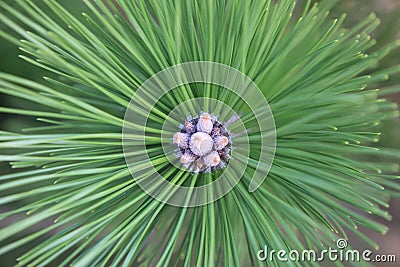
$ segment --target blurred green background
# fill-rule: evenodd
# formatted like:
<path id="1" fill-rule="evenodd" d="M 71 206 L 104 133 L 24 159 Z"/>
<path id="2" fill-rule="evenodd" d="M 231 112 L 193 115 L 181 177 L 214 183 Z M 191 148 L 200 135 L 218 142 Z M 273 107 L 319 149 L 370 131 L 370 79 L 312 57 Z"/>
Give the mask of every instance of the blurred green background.
<path id="1" fill-rule="evenodd" d="M 382 22 L 380 27 L 374 32 L 374 36 L 378 41 L 377 48 L 381 47 L 393 40 L 400 38 L 400 0 L 344 0 L 335 6 L 330 14 L 330 18 L 335 18 L 344 13 L 348 15 L 344 26 L 350 27 L 372 12 L 376 13 Z M 41 80 L 44 73 L 42 70 L 27 63 L 18 57 L 21 52 L 15 44 L 10 43 L 6 40 L 0 39 L 0 71 L 14 74 L 36 80 Z M 386 236 L 382 236 L 378 233 L 367 231 L 374 240 L 377 240 L 380 246 L 380 253 L 385 254 L 396 254 L 398 264 L 377 264 L 377 266 L 400 266 L 400 201 L 397 199 L 391 201 L 391 206 L 390 211 L 394 219 L 390 222 L 383 221 L 390 229 Z M 0 113 L 0 130 L 19 131 L 23 128 L 27 128 L 39 123 L 33 118 L 3 114 Z M 384 127 L 381 143 L 382 146 L 400 148 L 400 119 L 387 122 Z M 70 11 L 78 16 L 85 8 L 84 4 L 79 0 L 59 0 L 59 2 L 69 9 Z M 0 95 L 0 106 L 27 107 L 31 103 Z M 0 267 L 15 266 L 15 260 L 23 251 L 16 251 L 0 257 Z M 395 65 L 400 63 L 400 48 L 392 53 L 393 54 L 384 60 L 379 68 L 383 68 Z M 354 236 L 350 236 L 349 244 L 357 248 L 362 249 L 368 247 L 361 241 Z M 392 84 L 400 84 L 400 74 L 392 77 L 386 86 Z M 11 171 L 8 164 L 0 163 L 1 173 L 3 173 Z M 400 104 L 400 95 L 392 95 L 388 98 Z M 5 2 L 11 4 L 15 1 L 7 0 Z M 323 0 L 319 2 L 331 2 L 331 0 Z M 2 223 L 10 224 L 13 221 L 8 221 Z M 0 25 L 0 29 L 4 29 L 4 25 Z M 306 0 L 299 0 L 300 4 Z M 1 208 L 0 213 L 6 209 Z M 40 4 L 40 0 L 35 2 Z M 12 206 L 6 208 L 13 209 Z"/>

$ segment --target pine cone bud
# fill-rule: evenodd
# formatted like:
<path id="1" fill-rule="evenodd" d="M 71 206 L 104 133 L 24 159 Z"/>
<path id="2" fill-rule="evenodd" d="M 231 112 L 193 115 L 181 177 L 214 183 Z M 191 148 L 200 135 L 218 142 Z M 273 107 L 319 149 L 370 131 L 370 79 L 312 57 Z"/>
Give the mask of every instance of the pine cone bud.
<path id="1" fill-rule="evenodd" d="M 203 132 L 209 134 L 211 133 L 213 129 L 213 125 L 212 116 L 208 113 L 202 113 L 199 118 L 199 120 L 197 124 L 197 131 Z"/>
<path id="2" fill-rule="evenodd" d="M 186 150 L 184 154 L 181 156 L 180 161 L 182 164 L 187 165 L 194 162 L 198 157 L 189 150 Z"/>
<path id="3" fill-rule="evenodd" d="M 191 136 L 190 142 L 190 148 L 193 153 L 199 156 L 203 156 L 209 153 L 213 149 L 214 143 L 212 139 L 208 134 L 201 132 L 197 132 Z"/>
<path id="4" fill-rule="evenodd" d="M 229 142 L 229 139 L 225 136 L 217 136 L 214 140 L 215 148 L 216 150 L 220 150 L 227 146 Z"/>
<path id="5" fill-rule="evenodd" d="M 173 143 L 177 145 L 180 148 L 185 149 L 189 147 L 189 143 L 190 135 L 186 133 L 185 133 L 178 132 L 174 134 L 173 139 Z"/>
<path id="6" fill-rule="evenodd" d="M 205 165 L 213 167 L 218 166 L 221 161 L 219 154 L 215 151 L 214 151 L 203 157 L 203 160 Z"/>

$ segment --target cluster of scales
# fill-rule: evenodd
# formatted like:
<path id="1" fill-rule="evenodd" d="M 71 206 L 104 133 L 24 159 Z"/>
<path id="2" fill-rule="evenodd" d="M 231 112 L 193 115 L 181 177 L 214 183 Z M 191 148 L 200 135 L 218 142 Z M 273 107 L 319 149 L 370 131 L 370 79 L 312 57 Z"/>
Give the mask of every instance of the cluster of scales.
<path id="1" fill-rule="evenodd" d="M 230 158 L 230 152 L 232 148 L 231 138 L 231 134 L 226 128 L 231 121 L 224 123 L 218 121 L 217 117 L 205 112 L 201 112 L 200 115 L 193 118 L 189 117 L 183 125 L 181 125 L 181 131 L 174 134 L 173 141 L 178 147 L 175 153 L 184 167 L 194 173 L 203 173 L 212 172 L 226 167 Z"/>

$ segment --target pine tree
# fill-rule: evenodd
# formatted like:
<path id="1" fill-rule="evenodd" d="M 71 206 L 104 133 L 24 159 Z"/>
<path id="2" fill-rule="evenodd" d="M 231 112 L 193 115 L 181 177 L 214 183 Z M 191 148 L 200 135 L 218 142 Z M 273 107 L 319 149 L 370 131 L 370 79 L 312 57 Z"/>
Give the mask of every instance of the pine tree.
<path id="1" fill-rule="evenodd" d="M 19 132 L 0 132 L 0 160 L 10 163 L 15 172 L 0 176 L 1 205 L 13 204 L 18 207 L 0 214 L 0 221 L 18 214 L 27 214 L 18 221 L 0 230 L 1 255 L 39 240 L 47 239 L 24 253 L 17 261 L 23 266 L 245 266 L 266 264 L 257 260 L 257 252 L 266 245 L 272 249 L 320 249 L 334 245 L 337 239 L 352 231 L 376 248 L 376 243 L 357 229 L 359 225 L 385 234 L 387 228 L 368 214 L 391 219 L 387 211 L 389 196 L 399 196 L 398 169 L 399 151 L 377 147 L 382 121 L 398 117 L 397 105 L 384 99 L 386 91 L 375 89 L 400 70 L 399 66 L 377 71 L 378 63 L 400 44 L 396 41 L 377 51 L 373 50 L 376 41 L 369 36 L 380 21 L 372 14 L 349 30 L 342 26 L 345 16 L 330 21 L 327 6 L 307 3 L 299 13 L 295 0 L 270 1 L 218 0 L 206 1 L 194 0 L 149 0 L 83 1 L 90 11 L 77 18 L 54 0 L 44 0 L 44 9 L 30 0 L 15 2 L 17 9 L 0 1 L 0 21 L 8 30 L 0 31 L 0 35 L 19 46 L 22 51 L 21 58 L 43 69 L 45 76 L 42 83 L 0 72 L 0 92 L 35 103 L 34 108 L 0 107 L 0 112 L 32 116 L 45 124 Z M 275 128 L 265 130 L 262 122 L 269 113 L 245 103 L 237 93 L 245 88 L 230 90 L 216 84 L 197 83 L 183 84 L 169 91 L 149 107 L 145 123 L 124 120 L 127 111 L 141 115 L 155 91 L 143 90 L 144 98 L 133 98 L 143 84 L 160 71 L 188 62 L 213 62 L 227 66 L 249 77 L 259 89 L 260 95 L 268 101 Z M 177 207 L 148 195 L 139 183 L 158 173 L 169 183 L 190 188 L 210 184 L 225 173 L 228 179 L 240 179 L 227 194 L 207 204 L 190 206 L 185 197 L 187 206 Z M 276 134 L 269 138 L 275 156 L 270 167 L 263 151 L 262 140 L 265 133 Z M 249 190 L 253 176 L 260 170 L 268 174 L 256 190 Z M 244 162 L 243 173 L 237 178 L 228 168 Z M 126 128 L 132 131 L 128 143 L 122 138 Z M 171 143 L 170 150 L 162 148 L 166 137 Z M 247 149 L 241 150 L 240 140 L 247 140 Z M 126 155 L 125 144 L 135 148 Z M 26 235 L 19 234 L 35 227 L 35 231 Z M 199 132 L 194 141 L 190 139 L 194 132 Z M 187 104 L 175 113 L 181 102 Z M 166 123 L 173 127 L 163 132 Z M 172 191 L 166 190 L 166 201 Z M 280 266 L 275 260 L 269 265 Z M 290 262 L 294 267 L 302 263 Z"/>

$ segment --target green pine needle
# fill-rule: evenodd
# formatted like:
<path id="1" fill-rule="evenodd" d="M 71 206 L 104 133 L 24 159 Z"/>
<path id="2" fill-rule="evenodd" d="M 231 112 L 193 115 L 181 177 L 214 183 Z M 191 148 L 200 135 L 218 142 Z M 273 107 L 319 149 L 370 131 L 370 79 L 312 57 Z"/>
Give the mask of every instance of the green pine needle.
<path id="1" fill-rule="evenodd" d="M 0 176 L 0 202 L 7 210 L 0 215 L 0 220 L 23 214 L 19 220 L 0 230 L 1 255 L 41 239 L 40 244 L 28 250 L 17 260 L 21 266 L 191 266 L 237 266 L 262 265 L 255 253 L 266 245 L 273 249 L 320 249 L 324 246 L 334 246 L 336 239 L 353 232 L 377 248 L 377 244 L 358 230 L 358 225 L 385 234 L 388 229 L 367 214 L 390 220 L 387 205 L 390 196 L 400 196 L 400 187 L 397 181 L 400 155 L 396 150 L 377 148 L 381 122 L 399 116 L 397 105 L 380 97 L 399 91 L 400 86 L 391 86 L 387 91 L 374 89 L 400 70 L 399 66 L 375 72 L 380 61 L 400 44 L 396 41 L 377 51 L 372 49 L 376 42 L 369 35 L 380 23 L 373 14 L 351 29 L 343 29 L 344 16 L 332 21 L 328 17 L 327 6 L 310 5 L 310 0 L 300 13 L 294 0 L 271 1 L 267 0 L 158 1 L 128 0 L 84 1 L 89 11 L 77 19 L 54 0 L 45 0 L 41 8 L 32 0 L 17 1 L 11 6 L 0 1 L 0 22 L 7 28 L 0 31 L 2 37 L 18 45 L 22 52 L 21 58 L 45 70 L 46 77 L 41 83 L 0 72 L 0 92 L 38 104 L 27 108 L 0 107 L 0 112 L 31 116 L 42 122 L 41 126 L 24 130 L 20 133 L 0 132 L 0 161 L 10 162 L 14 172 Z M 248 133 L 253 152 L 240 182 L 224 197 L 207 205 L 191 208 L 172 207 L 148 196 L 133 179 L 125 163 L 122 145 L 122 131 L 125 111 L 133 94 L 152 75 L 173 65 L 194 61 L 210 61 L 225 64 L 241 71 L 256 83 L 270 104 L 276 125 L 277 143 L 275 159 L 267 178 L 259 189 L 252 194 L 247 189 L 258 161 L 259 133 Z M 191 175 L 168 164 L 160 143 L 161 126 L 174 106 L 195 97 L 208 97 L 225 101 L 232 109 L 239 112 L 247 109 L 236 95 L 208 84 L 190 84 L 175 89 L 157 103 L 146 128 L 150 159 L 158 171 L 176 183 L 194 187 L 201 177 L 206 183 L 216 178 L 210 175 Z M 249 128 L 254 122 L 254 114 L 242 112 L 242 119 Z"/>

